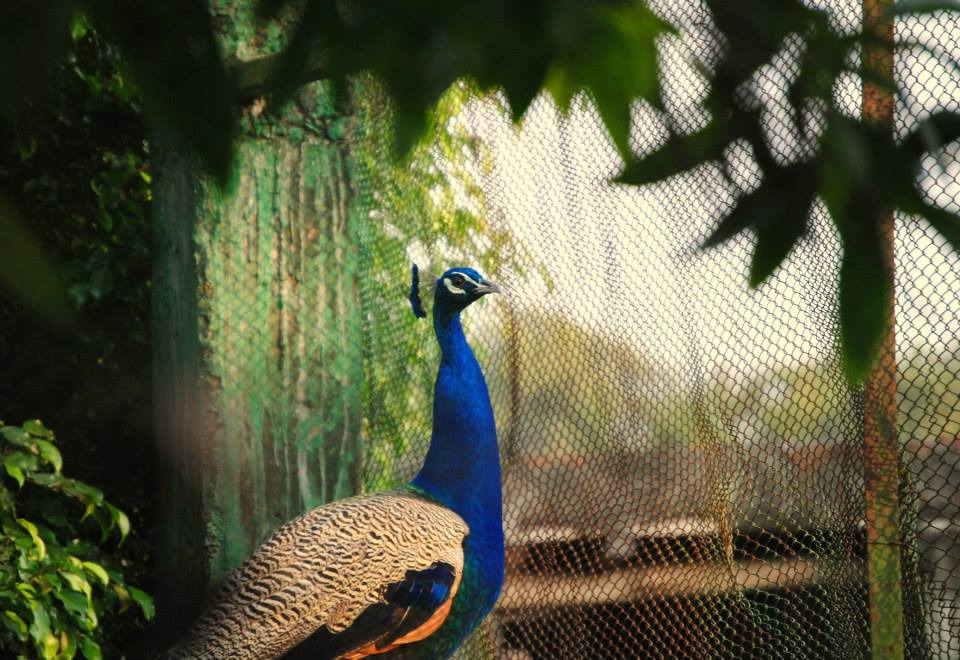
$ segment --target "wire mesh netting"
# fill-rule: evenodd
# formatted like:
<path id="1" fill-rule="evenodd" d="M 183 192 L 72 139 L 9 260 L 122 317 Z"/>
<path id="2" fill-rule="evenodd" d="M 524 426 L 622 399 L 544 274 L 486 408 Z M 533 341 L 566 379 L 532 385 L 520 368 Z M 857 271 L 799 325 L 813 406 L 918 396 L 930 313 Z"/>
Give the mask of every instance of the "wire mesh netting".
<path id="1" fill-rule="evenodd" d="M 404 174 L 384 175 L 376 153 L 355 169 L 364 212 L 349 217 L 358 257 L 351 262 L 330 238 L 331 265 L 350 275 L 311 283 L 345 304 L 313 320 L 317 344 L 301 346 L 304 362 L 328 370 L 329 393 L 311 398 L 307 384 L 251 381 L 238 396 L 245 404 L 273 388 L 303 389 L 292 403 L 271 399 L 261 407 L 289 412 L 289 427 L 309 455 L 312 428 L 359 436 L 364 456 L 360 480 L 366 489 L 387 487 L 413 477 L 429 442 L 431 392 L 437 357 L 429 326 L 415 324 L 404 302 L 404 278 L 411 259 L 435 271 L 457 264 L 478 265 L 507 292 L 500 300 L 488 299 L 467 311 L 467 331 L 487 375 L 498 423 L 504 479 L 507 579 L 492 619 L 461 652 L 461 657 L 548 658 L 707 657 L 864 657 L 870 646 L 865 534 L 864 393 L 846 383 L 838 354 L 836 282 L 840 243 L 827 212 L 815 206 L 808 234 L 772 278 L 754 291 L 746 283 L 751 241 L 746 235 L 710 252 L 697 248 L 740 195 L 712 165 L 642 188 L 610 183 L 623 166 L 589 98 L 579 97 L 565 117 L 546 96 L 536 100 L 517 128 L 500 100 L 461 86 L 442 115 L 435 144 Z M 907 657 L 960 658 L 960 359 L 955 329 L 960 308 L 958 258 L 935 232 L 907 217 L 896 218 L 896 428 L 901 468 L 902 568 Z M 710 62 L 721 47 L 701 5 L 677 2 L 653 7 L 683 31 L 661 42 L 661 68 L 672 127 L 690 133 L 707 121 L 699 104 L 706 85 L 694 62 Z M 928 50 L 898 50 L 896 74 L 905 91 L 896 105 L 899 136 L 932 110 L 960 105 L 960 76 Z M 787 43 L 778 61 L 758 72 L 752 91 L 771 102 L 765 125 L 774 151 L 794 149 L 784 90 L 802 43 Z M 927 160 L 922 181 L 928 196 L 939 206 L 960 212 L 960 154 L 954 146 Z M 915 39 L 960 59 L 957 15 L 942 13 L 897 22 L 897 38 Z M 634 148 L 647 153 L 667 136 L 663 116 L 639 104 L 634 110 Z M 731 149 L 728 169 L 742 190 L 758 185 L 761 174 L 746 150 Z M 860 3 L 830 3 L 838 27 L 855 31 L 861 22 Z M 851 77 L 835 90 L 852 116 L 861 113 L 861 81 Z M 254 351 L 238 348 L 226 358 L 235 371 Z"/>

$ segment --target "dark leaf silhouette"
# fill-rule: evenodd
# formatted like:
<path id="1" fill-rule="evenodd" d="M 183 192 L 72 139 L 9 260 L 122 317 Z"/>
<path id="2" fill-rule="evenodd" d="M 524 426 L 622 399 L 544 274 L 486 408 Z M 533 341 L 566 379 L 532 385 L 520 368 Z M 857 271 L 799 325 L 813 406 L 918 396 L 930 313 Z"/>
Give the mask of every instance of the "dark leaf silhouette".
<path id="1" fill-rule="evenodd" d="M 903 158 L 907 159 L 913 166 L 917 166 L 920 158 L 927 153 L 935 151 L 950 143 L 960 140 L 960 113 L 944 111 L 932 115 L 920 122 L 904 139 L 900 145 L 899 150 Z"/>
<path id="2" fill-rule="evenodd" d="M 920 191 L 912 190 L 912 197 L 903 198 L 900 208 L 907 213 L 921 217 L 943 237 L 954 250 L 960 252 L 960 218 L 955 214 L 933 205 L 923 200 Z"/>
<path id="3" fill-rule="evenodd" d="M 692 134 L 679 136 L 673 134 L 663 146 L 646 156 L 630 161 L 615 181 L 621 183 L 639 185 L 655 183 L 698 166 L 721 160 L 725 151 L 732 139 L 740 137 L 743 133 L 732 122 L 713 119 L 706 127 Z"/>
<path id="4" fill-rule="evenodd" d="M 767 279 L 786 258 L 797 242 L 806 232 L 808 215 L 816 187 L 816 174 L 806 164 L 784 168 L 777 168 L 767 174 L 758 188 L 740 198 L 736 206 L 720 223 L 717 228 L 704 242 L 704 247 L 713 247 L 719 245 L 748 228 L 753 230 L 757 240 L 750 268 L 750 287 L 757 287 Z"/>
<path id="5" fill-rule="evenodd" d="M 956 0 L 899 0 L 889 9 L 889 15 L 894 16 L 900 16 L 910 14 L 915 14 L 919 15 L 933 13 L 941 11 L 960 11 L 960 3 Z"/>
<path id="6" fill-rule="evenodd" d="M 0 235 L 4 236 L 0 243 L 0 288 L 23 302 L 46 325 L 61 331 L 70 327 L 74 320 L 73 310 L 68 301 L 64 284 L 59 277 L 51 260 L 37 240 L 25 226 L 12 202 L 0 194 Z"/>
<path id="7" fill-rule="evenodd" d="M 168 0 L 156 3 L 133 3 L 120 0 L 101 0 L 92 6 L 96 22 L 106 34 L 118 44 L 128 62 L 143 96 L 145 108 L 156 129 L 166 132 L 179 142 L 193 148 L 220 184 L 226 183 L 231 163 L 234 120 L 231 109 L 232 91 L 216 44 L 206 3 L 199 0 Z"/>
<path id="8" fill-rule="evenodd" d="M 897 146 L 888 133 L 844 116 L 837 106 L 836 84 L 850 74 L 895 96 L 901 93 L 890 72 L 858 69 L 859 51 L 888 47 L 877 31 L 836 32 L 828 13 L 798 0 L 707 0 L 720 49 L 700 65 L 708 82 L 702 108 L 712 117 L 704 128 L 689 135 L 671 134 L 664 146 L 643 158 L 634 158 L 629 145 L 631 107 L 639 98 L 662 110 L 657 64 L 658 40 L 673 30 L 640 0 L 603 3 L 492 0 L 470 3 L 359 0 L 355 2 L 263 0 L 256 5 L 262 20 L 281 20 L 290 36 L 281 53 L 258 61 L 232 63 L 229 75 L 218 49 L 208 3 L 198 0 L 145 3 L 114 0 L 53 0 L 41 3 L 7 3 L 0 11 L 0 120 L 7 127 L 44 94 L 46 72 L 66 56 L 72 24 L 79 12 L 88 11 L 97 27 L 120 47 L 141 91 L 145 110 L 155 130 L 194 150 L 219 182 L 226 182 L 230 173 L 235 105 L 264 95 L 273 104 L 284 104 L 302 83 L 321 78 L 339 81 L 360 72 L 372 72 L 388 90 L 394 110 L 396 152 L 404 155 L 426 130 L 430 109 L 454 80 L 468 78 L 482 90 L 500 89 L 517 121 L 541 89 L 550 92 L 563 111 L 582 90 L 589 93 L 626 164 L 617 181 L 632 185 L 650 184 L 708 163 L 722 162 L 731 144 L 748 146 L 766 177 L 757 190 L 745 196 L 708 242 L 712 244 L 750 227 L 758 240 L 749 281 L 756 286 L 772 274 L 804 233 L 809 206 L 816 196 L 824 199 L 838 227 L 863 214 L 878 213 L 873 222 L 894 207 L 923 218 L 953 245 L 958 245 L 955 216 L 924 201 L 914 182 L 923 158 L 960 137 L 960 114 L 942 111 L 926 120 Z M 800 47 L 785 89 L 797 144 L 787 153 L 779 153 L 764 134 L 763 117 L 773 109 L 756 88 L 757 73 L 783 55 L 787 46 Z M 844 252 L 840 300 L 855 300 L 872 260 L 859 252 L 877 247 L 868 230 L 841 230 Z M 888 16 L 959 10 L 956 0 L 906 0 L 895 4 Z M 949 53 L 906 38 L 893 47 L 922 50 L 955 71 L 960 69 Z M 867 338 L 877 328 L 865 305 L 845 307 L 844 327 L 850 329 L 860 308 Z M 802 174 L 804 186 L 778 173 Z M 847 334 L 843 342 L 845 351 L 854 337 Z"/>
<path id="9" fill-rule="evenodd" d="M 854 212 L 842 222 L 843 252 L 840 271 L 839 296 L 840 338 L 846 372 L 853 382 L 861 382 L 869 372 L 886 331 L 892 300 L 891 274 L 878 224 L 855 217 Z"/>
<path id="10" fill-rule="evenodd" d="M 52 68 L 66 56 L 70 40 L 70 19 L 74 9 L 74 3 L 67 0 L 51 0 L 47 2 L 0 2 L 0 121 L 12 122 L 25 111 L 29 103 L 42 101 L 47 91 L 47 83 Z"/>

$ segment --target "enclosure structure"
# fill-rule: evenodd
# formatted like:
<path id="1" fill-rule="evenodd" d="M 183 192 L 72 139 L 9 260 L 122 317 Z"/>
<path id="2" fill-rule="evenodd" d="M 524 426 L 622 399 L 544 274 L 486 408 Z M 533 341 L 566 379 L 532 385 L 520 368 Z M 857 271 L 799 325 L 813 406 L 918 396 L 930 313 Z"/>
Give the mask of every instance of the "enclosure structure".
<path id="1" fill-rule="evenodd" d="M 824 209 L 815 206 L 808 234 L 772 278 L 755 291 L 746 285 L 749 236 L 705 252 L 699 246 L 736 197 L 711 165 L 642 189 L 611 183 L 622 164 L 588 96 L 577 99 L 566 117 L 545 96 L 536 100 L 517 128 L 500 98 L 462 86 L 447 95 L 435 139 L 400 173 L 387 166 L 375 133 L 383 118 L 361 88 L 344 150 L 328 169 L 309 167 L 295 198 L 278 208 L 235 208 L 194 228 L 201 283 L 197 351 L 210 427 L 224 441 L 263 470 L 229 477 L 261 494 L 269 483 L 302 509 L 344 489 L 323 463 L 343 448 L 363 458 L 343 473 L 369 490 L 402 483 L 416 472 L 429 439 L 431 385 L 437 359 L 428 324 L 417 324 L 404 303 L 409 262 L 437 272 L 452 264 L 478 265 L 507 292 L 472 308 L 466 327 L 489 380 L 501 441 L 508 554 L 507 580 L 493 617 L 461 653 L 464 658 L 784 657 L 863 657 L 871 649 L 871 545 L 894 547 L 906 657 L 954 658 L 960 655 L 960 310 L 958 257 L 933 231 L 905 216 L 894 220 L 895 322 L 880 369 L 866 389 L 849 386 L 837 353 L 837 235 Z M 674 124 L 690 132 L 706 121 L 698 104 L 703 85 L 693 59 L 709 60 L 717 46 L 699 5 L 677 2 L 654 7 L 684 31 L 662 42 L 662 73 Z M 904 51 L 893 64 L 906 93 L 895 105 L 892 129 L 901 135 L 931 110 L 960 106 L 960 75 L 929 53 Z M 870 447 L 897 447 L 884 465 L 896 478 L 896 540 L 875 540 L 868 505 L 879 491 Z M 926 162 L 923 188 L 939 206 L 960 212 L 960 154 L 954 146 Z M 911 36 L 959 59 L 956 14 L 936 14 L 895 24 L 897 38 Z M 640 104 L 634 110 L 633 147 L 641 154 L 666 135 L 660 116 Z M 277 257 L 292 249 L 341 274 L 331 279 L 281 269 Z M 863 81 L 852 77 L 836 90 L 851 115 L 863 113 Z M 747 152 L 729 153 L 733 172 L 748 189 L 761 175 Z M 858 1 L 830 5 L 837 24 L 852 31 L 864 20 Z M 771 66 L 755 80 L 757 94 L 781 95 L 786 77 Z M 774 143 L 791 139 L 783 116 L 771 113 L 767 127 Z M 308 469 L 324 469 L 325 491 L 311 490 Z M 328 147 L 334 122 L 326 120 L 317 149 Z M 290 152 L 289 166 L 299 168 L 310 151 Z M 301 481 L 272 482 L 279 473 L 300 475 Z M 208 542 L 223 530 L 207 519 Z"/>

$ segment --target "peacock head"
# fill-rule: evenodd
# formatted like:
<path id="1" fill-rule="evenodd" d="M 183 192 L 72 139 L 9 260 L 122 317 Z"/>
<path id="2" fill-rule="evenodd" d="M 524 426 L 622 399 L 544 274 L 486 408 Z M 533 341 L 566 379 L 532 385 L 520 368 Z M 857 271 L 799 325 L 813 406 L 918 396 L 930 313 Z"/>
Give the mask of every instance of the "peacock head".
<path id="1" fill-rule="evenodd" d="M 500 293 L 500 287 L 482 277 L 476 270 L 466 267 L 455 267 L 446 271 L 436 280 L 434 288 L 434 304 L 437 309 L 446 309 L 458 312 L 464 309 L 473 302 L 490 293 Z M 414 314 L 420 318 L 426 317 L 426 313 L 423 309 L 419 292 L 419 268 L 413 264 L 413 281 L 410 295 L 410 299 Z"/>

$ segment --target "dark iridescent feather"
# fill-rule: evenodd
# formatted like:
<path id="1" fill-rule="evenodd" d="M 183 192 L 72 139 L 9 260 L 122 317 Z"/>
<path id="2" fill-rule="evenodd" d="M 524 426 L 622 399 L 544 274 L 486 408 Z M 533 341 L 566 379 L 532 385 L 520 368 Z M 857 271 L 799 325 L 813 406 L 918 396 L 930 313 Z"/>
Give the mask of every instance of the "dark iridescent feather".
<path id="1" fill-rule="evenodd" d="M 315 660 L 319 658 L 333 658 L 356 649 L 372 645 L 378 650 L 385 649 L 399 639 L 415 631 L 430 619 L 449 598 L 456 577 L 454 567 L 444 563 L 437 563 L 429 568 L 418 571 L 409 571 L 402 581 L 389 585 L 385 591 L 385 602 L 370 606 L 344 631 L 334 634 L 323 626 L 284 658 L 287 660 Z"/>
<path id="2" fill-rule="evenodd" d="M 417 265 L 413 263 L 412 268 L 412 280 L 409 298 L 413 313 L 418 318 L 425 318 L 427 315 L 423 308 L 419 290 L 420 283 L 419 280 L 419 269 Z"/>

